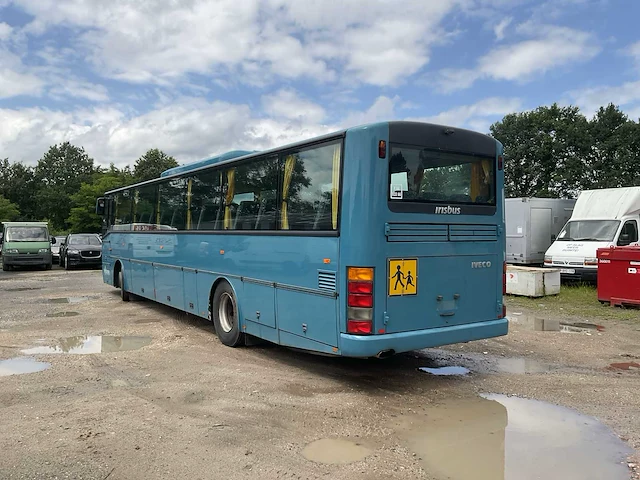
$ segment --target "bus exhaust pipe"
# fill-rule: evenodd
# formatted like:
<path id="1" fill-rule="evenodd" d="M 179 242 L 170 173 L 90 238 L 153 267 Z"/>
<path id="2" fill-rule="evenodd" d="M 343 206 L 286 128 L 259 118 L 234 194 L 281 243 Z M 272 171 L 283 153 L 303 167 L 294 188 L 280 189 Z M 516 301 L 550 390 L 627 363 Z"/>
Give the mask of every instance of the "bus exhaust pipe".
<path id="1" fill-rule="evenodd" d="M 393 349 L 389 349 L 387 350 L 383 350 L 379 352 L 375 355 L 376 358 L 381 359 L 385 359 L 395 355 L 395 351 Z"/>

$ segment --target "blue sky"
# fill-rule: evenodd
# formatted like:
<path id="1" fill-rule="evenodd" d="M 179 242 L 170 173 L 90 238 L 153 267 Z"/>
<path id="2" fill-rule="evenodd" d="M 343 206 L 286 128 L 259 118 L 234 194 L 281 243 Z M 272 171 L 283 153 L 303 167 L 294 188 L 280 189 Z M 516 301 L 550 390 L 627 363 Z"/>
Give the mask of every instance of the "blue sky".
<path id="1" fill-rule="evenodd" d="M 183 163 L 233 149 L 264 149 L 362 123 L 396 119 L 421 119 L 488 132 L 489 125 L 507 114 L 553 103 L 578 105 L 588 117 L 600 106 L 615 102 L 634 120 L 640 118 L 640 2 L 633 0 L 394 0 L 144 0 L 0 0 L 0 156 L 34 165 L 50 145 L 67 140 L 82 147 L 101 164 L 130 165 L 149 148 L 161 148 Z"/>

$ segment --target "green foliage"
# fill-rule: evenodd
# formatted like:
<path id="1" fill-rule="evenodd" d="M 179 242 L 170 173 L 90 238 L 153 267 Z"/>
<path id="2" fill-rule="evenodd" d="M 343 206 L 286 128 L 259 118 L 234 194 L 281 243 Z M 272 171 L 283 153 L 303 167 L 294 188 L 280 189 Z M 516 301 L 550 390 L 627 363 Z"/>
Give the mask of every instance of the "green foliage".
<path id="1" fill-rule="evenodd" d="M 0 222 L 11 221 L 17 220 L 20 214 L 18 207 L 7 199 L 0 195 Z"/>
<path id="2" fill-rule="evenodd" d="M 33 168 L 26 166 L 21 163 L 10 163 L 8 159 L 4 159 L 0 161 L 0 195 L 19 207 L 20 215 L 16 220 L 37 220 L 37 202 L 34 194 L 38 189 L 35 181 Z"/>
<path id="3" fill-rule="evenodd" d="M 153 179 L 158 178 L 162 172 L 170 168 L 178 167 L 178 164 L 174 157 L 168 155 L 157 149 L 150 149 L 135 162 L 133 175 L 136 182 L 140 182 Z"/>
<path id="4" fill-rule="evenodd" d="M 64 229 L 68 227 L 67 222 L 72 206 L 71 196 L 78 191 L 83 183 L 91 183 L 93 176 L 100 170 L 94 166 L 94 160 L 86 154 L 83 148 L 74 146 L 67 142 L 52 146 L 38 162 L 34 176 L 39 189 L 35 195 L 38 206 L 36 211 L 39 217 L 45 217 L 50 219 L 54 229 Z"/>
<path id="5" fill-rule="evenodd" d="M 565 197 L 575 195 L 585 182 L 584 161 L 590 150 L 589 123 L 576 107 L 562 107 L 554 104 L 550 107 L 540 107 L 532 111 L 510 114 L 490 127 L 491 134 L 504 145 L 505 175 L 505 190 L 508 197 L 530 196 L 547 197 Z"/>
<path id="6" fill-rule="evenodd" d="M 69 226 L 71 232 L 80 233 L 100 233 L 102 226 L 102 218 L 95 213 L 95 206 L 97 198 L 103 195 L 107 191 L 120 187 L 127 184 L 127 174 L 119 171 L 112 166 L 108 172 L 96 174 L 91 183 L 83 183 L 75 194 L 71 195 L 70 199 L 72 206 L 66 222 Z"/>
<path id="7" fill-rule="evenodd" d="M 526 196 L 575 198 L 580 190 L 640 185 L 640 124 L 631 121 L 614 104 L 601 108 L 591 120 L 587 120 L 577 107 L 562 107 L 555 104 L 549 107 L 540 107 L 532 111 L 510 114 L 491 126 L 491 134 L 504 145 L 505 173 L 505 190 L 508 197 Z"/>

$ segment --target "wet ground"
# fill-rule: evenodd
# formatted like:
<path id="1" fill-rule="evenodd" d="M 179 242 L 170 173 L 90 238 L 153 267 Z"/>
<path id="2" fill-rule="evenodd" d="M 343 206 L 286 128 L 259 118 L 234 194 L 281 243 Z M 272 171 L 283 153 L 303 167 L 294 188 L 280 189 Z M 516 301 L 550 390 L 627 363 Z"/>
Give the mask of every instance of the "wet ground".
<path id="1" fill-rule="evenodd" d="M 0 272 L 0 478 L 188 479 L 400 479 L 419 478 L 439 480 L 632 479 L 640 444 L 640 322 L 539 316 L 520 310 L 511 312 L 511 332 L 507 337 L 404 354 L 382 361 L 325 358 L 267 345 L 233 349 L 221 345 L 207 322 L 146 301 L 121 302 L 116 290 L 102 284 L 99 272 L 54 270 L 50 272 Z"/>

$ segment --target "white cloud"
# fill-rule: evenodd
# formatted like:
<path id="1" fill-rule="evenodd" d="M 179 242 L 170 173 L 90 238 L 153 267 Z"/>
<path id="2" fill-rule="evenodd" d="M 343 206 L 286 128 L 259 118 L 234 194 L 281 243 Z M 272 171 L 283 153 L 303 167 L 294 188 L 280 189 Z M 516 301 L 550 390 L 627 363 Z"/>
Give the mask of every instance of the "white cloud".
<path id="1" fill-rule="evenodd" d="M 13 29 L 11 26 L 6 23 L 2 22 L 0 22 L 0 41 L 4 41 L 8 40 L 11 36 Z"/>
<path id="2" fill-rule="evenodd" d="M 112 162 L 119 166 L 131 164 L 149 148 L 159 148 L 174 156 L 181 162 L 187 162 L 233 149 L 264 149 L 323 134 L 339 128 L 319 125 L 304 119 L 264 119 L 253 116 L 250 106 L 189 97 L 176 99 L 169 105 L 161 105 L 156 109 L 141 115 L 130 115 L 125 108 L 104 107 L 89 109 L 80 109 L 69 112 L 51 110 L 42 108 L 0 109 L 0 151 L 12 161 L 23 161 L 28 164 L 34 164 L 52 144 L 68 141 L 81 146 L 100 164 L 107 165 Z"/>
<path id="3" fill-rule="evenodd" d="M 56 100 L 61 100 L 71 98 L 88 100 L 94 102 L 105 102 L 109 100 L 108 90 L 103 85 L 86 82 L 78 79 L 68 78 L 58 80 L 49 90 L 49 96 Z"/>
<path id="4" fill-rule="evenodd" d="M 497 47 L 479 59 L 474 69 L 445 69 L 440 72 L 436 84 L 442 92 L 451 92 L 470 87 L 476 80 L 485 79 L 502 80 L 524 82 L 530 80 L 534 77 L 570 64 L 587 61 L 599 53 L 600 49 L 594 42 L 591 34 L 573 29 L 563 27 L 536 25 L 529 23 L 524 23 L 517 28 L 518 33 L 538 37 L 509 45 Z"/>
<path id="5" fill-rule="evenodd" d="M 261 86 L 272 82 L 274 78 L 305 79 L 317 82 L 349 81 L 345 74 L 360 82 L 379 86 L 394 85 L 405 81 L 428 63 L 431 46 L 442 42 L 446 35 L 439 26 L 443 19 L 465 0 L 442 0 L 437 2 L 407 1 L 400 8 L 391 0 L 324 2 L 302 2 L 295 0 L 191 0 L 184 2 L 111 0 L 14 0 L 34 18 L 26 30 L 32 35 L 42 34 L 52 26 L 69 27 L 79 51 L 90 61 L 99 74 L 131 82 L 173 84 L 190 72 L 228 81 Z"/>
<path id="6" fill-rule="evenodd" d="M 503 19 L 498 23 L 498 24 L 494 26 L 493 30 L 497 40 L 500 41 L 504 40 L 505 34 L 505 29 L 512 23 L 513 19 L 512 17 L 507 17 Z"/>
<path id="7" fill-rule="evenodd" d="M 18 56 L 7 50 L 0 48 L 0 98 L 8 98 L 21 95 L 40 95 L 43 87 L 43 82 L 35 75 L 29 72 Z"/>
<path id="8" fill-rule="evenodd" d="M 265 114 L 276 118 L 283 118 L 293 120 L 299 120 L 314 123 L 321 123 L 327 115 L 323 107 L 307 99 L 302 98 L 295 90 L 283 89 L 273 94 L 262 96 L 262 103 Z"/>
<path id="9" fill-rule="evenodd" d="M 629 82 L 615 86 L 601 86 L 571 91 L 568 95 L 580 108 L 583 113 L 588 116 L 593 115 L 600 107 L 613 103 L 624 109 L 629 108 L 639 108 L 640 100 L 640 80 Z"/>
<path id="10" fill-rule="evenodd" d="M 634 59 L 638 66 L 640 67 L 640 41 L 638 41 L 628 47 L 626 53 Z"/>
<path id="11" fill-rule="evenodd" d="M 457 127 L 465 127 L 485 133 L 488 132 L 488 128 L 493 120 L 502 118 L 504 115 L 516 112 L 520 110 L 522 106 L 522 101 L 517 98 L 512 98 L 490 97 L 470 105 L 459 106 L 432 116 L 417 118 L 412 118 L 411 120 L 423 121 Z"/>
<path id="12" fill-rule="evenodd" d="M 379 96 L 374 102 L 371 107 L 364 111 L 354 111 L 348 114 L 340 123 L 342 127 L 354 127 L 354 126 L 382 121 L 387 121 L 395 119 L 396 117 L 395 109 L 400 101 L 399 97 L 392 98 L 385 96 Z"/>

